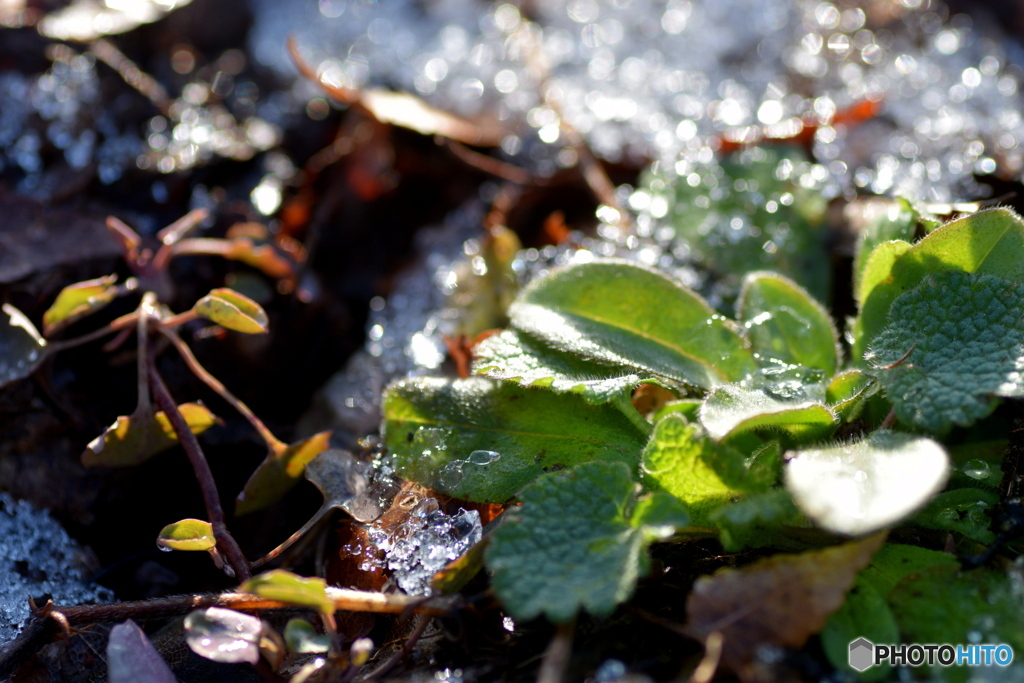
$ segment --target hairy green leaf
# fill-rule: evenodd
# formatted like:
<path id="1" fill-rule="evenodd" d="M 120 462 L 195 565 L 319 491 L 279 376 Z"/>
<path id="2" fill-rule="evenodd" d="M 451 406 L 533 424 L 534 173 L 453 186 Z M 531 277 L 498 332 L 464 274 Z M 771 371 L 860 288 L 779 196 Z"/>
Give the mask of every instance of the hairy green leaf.
<path id="1" fill-rule="evenodd" d="M 772 490 L 767 492 L 753 494 L 736 502 L 722 507 L 713 512 L 710 518 L 711 524 L 720 529 L 721 543 L 727 551 L 736 552 L 746 547 L 760 547 L 793 548 L 793 542 L 789 536 L 788 529 L 801 523 L 803 518 L 786 490 Z"/>
<path id="2" fill-rule="evenodd" d="M 909 643 L 940 643 L 963 644 L 975 642 L 1010 645 L 1016 654 L 1024 650 L 1024 612 L 1021 608 L 1019 593 L 1010 577 L 998 570 L 981 568 L 961 573 L 956 566 L 935 566 L 909 576 L 898 584 L 889 596 L 890 605 L 900 627 L 903 641 Z M 962 666 L 946 668 L 936 666 L 931 669 L 932 674 L 948 681 L 965 681 L 974 669 Z M 1005 680 L 1016 680 L 1016 672 L 1003 670 L 1008 676 Z"/>
<path id="3" fill-rule="evenodd" d="M 221 288 L 213 290 L 197 302 L 193 308 L 195 313 L 212 321 L 225 328 L 249 334 L 261 334 L 267 332 L 268 320 L 267 316 L 260 305 L 247 297 L 229 288 Z"/>
<path id="4" fill-rule="evenodd" d="M 826 389 L 826 400 L 828 404 L 840 419 L 847 420 L 857 417 L 865 401 L 877 392 L 878 387 L 874 377 L 858 369 L 851 369 L 838 374 L 831 380 Z"/>
<path id="5" fill-rule="evenodd" d="M 508 612 L 518 619 L 531 619 L 543 614 L 553 622 L 569 622 L 581 608 L 597 616 L 608 615 L 632 594 L 637 580 L 646 570 L 647 558 L 643 548 L 655 537 L 671 534 L 671 526 L 665 527 L 666 520 L 686 521 L 677 513 L 669 517 L 648 510 L 631 520 L 629 510 L 635 496 L 631 469 L 621 463 L 594 462 L 580 465 L 573 469 L 541 476 L 522 491 L 523 505 L 506 513 L 509 517 L 496 533 L 486 553 L 486 563 L 493 575 L 492 585 Z M 647 519 L 655 519 L 656 527 L 645 527 Z"/>
<path id="6" fill-rule="evenodd" d="M 993 511 L 1001 502 L 998 494 L 989 490 L 973 488 L 962 488 L 939 493 L 921 510 L 912 518 L 914 523 L 927 528 L 956 532 L 979 543 L 987 545 L 995 541 L 995 534 L 991 529 Z"/>
<path id="7" fill-rule="evenodd" d="M 656 424 L 653 435 L 643 453 L 642 482 L 647 489 L 670 493 L 683 503 L 691 513 L 694 525 L 705 526 L 709 524 L 709 515 L 722 506 L 743 496 L 749 488 L 743 455 L 724 444 L 717 444 L 707 437 L 698 425 L 688 424 L 681 415 L 669 415 Z"/>
<path id="8" fill-rule="evenodd" d="M 589 404 L 606 403 L 620 397 L 626 397 L 640 383 L 652 379 L 649 373 L 638 373 L 621 366 L 615 367 L 589 361 L 567 354 L 513 330 L 506 330 L 481 342 L 474 350 L 474 374 L 501 380 L 511 380 L 525 387 L 547 388 L 558 393 L 580 393 Z"/>
<path id="9" fill-rule="evenodd" d="M 189 551 L 202 551 L 209 550 L 216 546 L 216 540 L 210 523 L 202 520 L 194 519 L 185 519 L 178 522 L 168 525 L 162 529 L 158 536 L 157 545 L 160 549 Z"/>
<path id="10" fill-rule="evenodd" d="M 746 275 L 736 307 L 738 319 L 743 323 L 751 340 L 754 353 L 763 358 L 790 365 L 796 365 L 822 370 L 831 377 L 840 362 L 840 351 L 837 332 L 827 311 L 794 281 L 775 273 L 756 272 Z"/>
<path id="11" fill-rule="evenodd" d="M 823 403 L 799 397 L 793 398 L 781 398 L 766 389 L 749 390 L 737 385 L 718 387 L 710 393 L 700 411 L 700 421 L 712 438 L 720 440 L 735 434 L 762 429 L 778 430 L 796 441 L 804 441 L 828 435 L 837 420 L 835 414 Z"/>
<path id="12" fill-rule="evenodd" d="M 853 274 L 854 297 L 859 301 L 863 301 L 860 292 L 865 270 L 869 256 L 877 246 L 885 242 L 900 240 L 909 244 L 913 240 L 918 218 L 918 213 L 908 200 L 900 198 L 874 197 L 862 197 L 849 203 L 844 209 L 844 216 L 858 236 L 854 259 Z"/>
<path id="13" fill-rule="evenodd" d="M 948 272 L 925 277 L 918 286 L 903 294 L 893 303 L 888 324 L 878 335 L 867 357 L 876 365 L 879 377 L 901 420 L 940 434 L 954 424 L 967 426 L 989 414 L 994 408 L 998 397 L 1018 397 L 1024 395 L 1024 319 L 1020 316 L 1024 305 L 1024 286 L 998 277 L 960 272 Z"/>
<path id="14" fill-rule="evenodd" d="M 700 296 L 658 271 L 630 262 L 615 260 L 600 260 L 555 270 L 533 282 L 510 308 L 512 327 L 585 360 L 644 371 L 673 380 L 706 388 L 741 378 L 754 368 L 751 352 L 735 324 L 717 315 Z"/>
<path id="15" fill-rule="evenodd" d="M 849 665 L 850 643 L 861 637 L 878 644 L 894 644 L 900 642 L 899 627 L 889 605 L 869 581 L 865 580 L 862 572 L 849 592 L 842 607 L 831 615 L 820 635 L 822 646 L 829 661 L 837 669 L 854 674 L 854 670 Z M 891 674 L 891 667 L 887 664 L 872 667 L 856 676 L 863 681 L 877 681 L 887 679 Z"/>
<path id="16" fill-rule="evenodd" d="M 590 406 L 577 395 L 562 395 L 479 378 L 460 380 L 417 378 L 392 384 L 384 394 L 384 439 L 401 475 L 458 498 L 482 502 L 506 502 L 541 473 L 591 460 L 620 461 L 635 471 L 646 438 L 622 412 L 608 405 Z"/>
<path id="17" fill-rule="evenodd" d="M 1024 283 L 1024 221 L 1012 210 L 1005 208 L 987 210 L 949 222 L 931 233 L 895 259 L 889 272 L 882 277 L 873 288 L 869 289 L 867 281 L 871 274 L 866 272 L 862 292 L 863 299 L 855 352 L 861 353 L 871 344 L 886 324 L 890 308 L 897 297 L 920 284 L 926 276 L 953 271 L 958 271 L 995 276 L 1018 283 Z M 872 270 L 874 254 L 869 260 L 867 272 Z"/>
<path id="18" fill-rule="evenodd" d="M 38 366 L 43 361 L 47 344 L 31 322 L 20 310 L 8 304 L 3 304 L 0 319 L 0 388 L 12 382 L 29 376 Z"/>
<path id="19" fill-rule="evenodd" d="M 797 451 L 787 465 L 785 476 L 786 486 L 799 508 L 819 526 L 833 532 L 854 535 L 865 534 L 897 523 L 924 505 L 934 493 L 941 489 L 948 477 L 949 463 L 945 450 L 936 441 L 907 434 L 883 431 L 873 433 L 862 441 Z"/>

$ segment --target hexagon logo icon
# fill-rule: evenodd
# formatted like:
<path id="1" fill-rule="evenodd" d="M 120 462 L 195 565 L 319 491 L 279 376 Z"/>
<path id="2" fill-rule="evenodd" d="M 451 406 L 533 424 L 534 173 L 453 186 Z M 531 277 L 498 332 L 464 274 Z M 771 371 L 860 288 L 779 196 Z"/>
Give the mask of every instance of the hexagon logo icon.
<path id="1" fill-rule="evenodd" d="M 862 637 L 850 642 L 849 649 L 849 665 L 858 672 L 862 672 L 873 665 L 874 653 L 874 644 Z"/>

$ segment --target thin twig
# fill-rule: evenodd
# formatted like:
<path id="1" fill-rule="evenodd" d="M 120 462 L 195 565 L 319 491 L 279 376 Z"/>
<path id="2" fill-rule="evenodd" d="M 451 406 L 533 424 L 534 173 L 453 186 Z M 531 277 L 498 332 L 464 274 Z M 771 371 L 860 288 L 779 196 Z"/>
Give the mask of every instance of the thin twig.
<path id="1" fill-rule="evenodd" d="M 546 180 L 538 178 L 528 171 L 522 168 L 476 151 L 458 142 L 442 136 L 437 136 L 436 140 L 447 147 L 459 160 L 476 169 L 505 180 L 521 185 L 545 184 Z"/>
<path id="2" fill-rule="evenodd" d="M 156 369 L 155 365 L 151 359 L 148 367 L 152 391 L 158 407 L 166 415 L 190 461 L 199 483 L 217 546 L 238 580 L 243 581 L 251 576 L 248 562 L 237 543 L 227 528 L 214 478 L 196 437 L 190 429 L 163 381 Z"/>
<path id="3" fill-rule="evenodd" d="M 878 429 L 883 430 L 889 429 L 896 423 L 897 417 L 895 408 L 892 408 L 883 420 Z"/>
<path id="4" fill-rule="evenodd" d="M 562 683 L 571 660 L 574 634 L 576 623 L 576 617 L 567 622 L 557 625 L 554 636 L 544 654 L 540 669 L 538 673 L 537 683 Z"/>
<path id="5" fill-rule="evenodd" d="M 279 447 L 283 445 L 245 403 L 236 397 L 218 380 L 201 365 L 189 348 L 177 333 L 169 329 L 161 328 L 160 332 L 170 340 L 193 374 L 219 395 L 226 401 L 248 421 L 266 442 L 269 448 Z"/>
<path id="6" fill-rule="evenodd" d="M 690 683 L 710 683 L 716 674 L 721 657 L 724 640 L 722 633 L 718 631 L 713 631 L 707 638 L 705 644 L 705 654 L 701 661 L 690 677 Z"/>
<path id="7" fill-rule="evenodd" d="M 166 90 L 152 77 L 147 74 L 108 40 L 102 38 L 94 41 L 88 50 L 100 60 L 115 70 L 125 82 L 150 100 L 165 116 L 169 116 L 170 108 L 172 101 Z"/>
<path id="8" fill-rule="evenodd" d="M 366 676 L 361 678 L 362 681 L 371 681 L 376 680 L 391 670 L 401 661 L 408 657 L 411 651 L 422 635 L 431 619 L 425 614 L 421 613 L 417 623 L 411 634 L 407 637 L 401 649 L 393 654 L 378 667 L 371 672 Z"/>

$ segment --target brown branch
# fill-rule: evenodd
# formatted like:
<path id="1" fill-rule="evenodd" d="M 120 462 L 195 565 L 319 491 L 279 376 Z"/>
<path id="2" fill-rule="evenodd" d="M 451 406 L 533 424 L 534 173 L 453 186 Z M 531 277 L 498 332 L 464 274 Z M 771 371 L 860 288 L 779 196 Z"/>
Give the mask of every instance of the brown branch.
<path id="1" fill-rule="evenodd" d="M 61 622 L 76 627 L 97 623 L 177 617 L 198 609 L 214 607 L 251 611 L 295 609 L 294 605 L 245 593 L 233 593 L 177 596 L 140 601 L 61 607 L 49 606 L 28 622 L 19 637 L 0 650 L 0 680 L 5 680 L 25 661 L 61 631 Z M 426 600 L 416 596 L 376 593 L 329 587 L 328 594 L 338 611 L 396 614 L 408 612 L 431 616 L 447 614 L 456 603 L 449 599 Z"/>
<path id="2" fill-rule="evenodd" d="M 249 564 L 237 543 L 228 530 L 214 478 L 196 437 L 187 424 L 151 359 L 149 363 L 149 375 L 153 396 L 159 409 L 165 413 L 190 461 L 199 483 L 218 549 L 239 581 L 247 580 L 251 575 Z"/>

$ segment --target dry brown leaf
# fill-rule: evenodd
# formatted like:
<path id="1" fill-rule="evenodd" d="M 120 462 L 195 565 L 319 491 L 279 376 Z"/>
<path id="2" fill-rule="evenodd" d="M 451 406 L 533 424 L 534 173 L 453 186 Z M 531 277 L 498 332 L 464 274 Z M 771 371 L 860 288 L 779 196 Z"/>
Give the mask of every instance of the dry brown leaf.
<path id="1" fill-rule="evenodd" d="M 752 661 L 758 648 L 764 645 L 801 647 L 809 637 L 823 628 L 829 616 L 841 606 L 859 571 L 868 565 L 873 555 L 885 543 L 886 531 L 854 542 L 799 554 L 777 555 L 739 569 L 725 569 L 697 580 L 687 602 L 687 634 L 704 642 L 714 633 L 721 633 L 723 638 L 721 666 L 741 675 Z"/>

